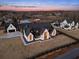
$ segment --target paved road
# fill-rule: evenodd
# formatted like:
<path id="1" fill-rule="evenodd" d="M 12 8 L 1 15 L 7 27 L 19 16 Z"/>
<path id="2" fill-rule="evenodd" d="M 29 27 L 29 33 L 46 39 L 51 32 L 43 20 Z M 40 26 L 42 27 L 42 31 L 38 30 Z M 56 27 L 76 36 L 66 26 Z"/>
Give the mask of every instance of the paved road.
<path id="1" fill-rule="evenodd" d="M 79 57 L 79 48 L 75 48 L 70 51 L 64 54 L 59 56 L 56 58 L 54 59 L 75 59 L 78 55 Z"/>

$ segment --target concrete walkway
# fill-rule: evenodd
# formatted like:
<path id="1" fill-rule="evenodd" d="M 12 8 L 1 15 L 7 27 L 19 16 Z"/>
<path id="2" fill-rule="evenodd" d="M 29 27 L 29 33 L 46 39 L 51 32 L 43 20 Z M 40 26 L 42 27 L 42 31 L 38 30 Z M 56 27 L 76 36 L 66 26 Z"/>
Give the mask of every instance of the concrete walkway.
<path id="1" fill-rule="evenodd" d="M 17 31 L 17 32 L 8 33 L 2 36 L 0 36 L 0 39 L 8 39 L 18 37 L 22 36 L 22 33 Z"/>

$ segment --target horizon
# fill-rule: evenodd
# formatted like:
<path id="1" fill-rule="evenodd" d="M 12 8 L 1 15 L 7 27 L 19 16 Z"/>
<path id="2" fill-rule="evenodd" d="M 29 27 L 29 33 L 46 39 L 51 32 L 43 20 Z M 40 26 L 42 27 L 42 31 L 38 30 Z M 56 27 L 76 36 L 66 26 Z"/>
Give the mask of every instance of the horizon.
<path id="1" fill-rule="evenodd" d="M 0 0 L 0 10 L 8 10 L 21 11 L 41 11 L 41 10 L 46 11 L 49 10 L 47 11 L 54 10 L 79 10 L 79 0 L 2 0 L 4 1 Z"/>

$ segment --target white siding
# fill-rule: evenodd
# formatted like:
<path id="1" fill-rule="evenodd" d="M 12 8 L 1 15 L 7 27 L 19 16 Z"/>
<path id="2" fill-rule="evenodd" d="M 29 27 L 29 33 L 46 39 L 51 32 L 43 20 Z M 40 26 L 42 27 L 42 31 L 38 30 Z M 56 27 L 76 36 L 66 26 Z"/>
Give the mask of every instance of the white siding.
<path id="1" fill-rule="evenodd" d="M 15 30 L 16 31 L 15 25 L 14 27 L 11 23 L 7 29 L 7 33 L 9 33 L 9 30 Z"/>

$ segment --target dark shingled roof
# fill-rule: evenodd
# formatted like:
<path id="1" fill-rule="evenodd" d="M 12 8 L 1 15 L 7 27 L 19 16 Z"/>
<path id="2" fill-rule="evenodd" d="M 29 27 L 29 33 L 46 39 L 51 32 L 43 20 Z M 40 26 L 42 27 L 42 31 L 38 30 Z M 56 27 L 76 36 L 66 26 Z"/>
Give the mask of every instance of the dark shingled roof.
<path id="1" fill-rule="evenodd" d="M 35 36 L 33 37 L 38 37 L 43 33 L 45 29 L 49 29 L 48 30 L 51 34 L 51 30 L 52 32 L 54 28 L 52 27 L 50 23 L 31 23 L 24 25 L 25 28 L 24 29 L 26 30 L 26 34 L 30 33 L 30 32 Z"/>
<path id="2" fill-rule="evenodd" d="M 31 32 L 32 31 L 28 28 L 26 29 L 25 30 L 25 34 L 28 36 Z"/>

